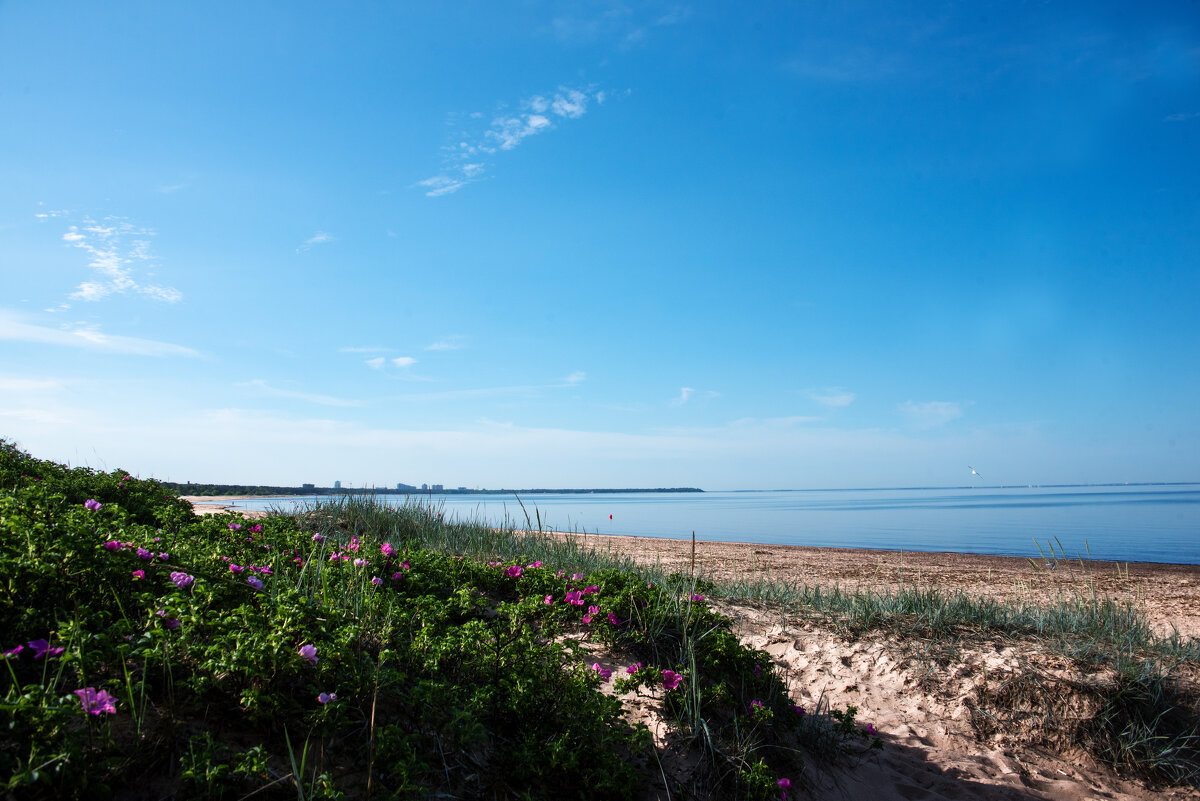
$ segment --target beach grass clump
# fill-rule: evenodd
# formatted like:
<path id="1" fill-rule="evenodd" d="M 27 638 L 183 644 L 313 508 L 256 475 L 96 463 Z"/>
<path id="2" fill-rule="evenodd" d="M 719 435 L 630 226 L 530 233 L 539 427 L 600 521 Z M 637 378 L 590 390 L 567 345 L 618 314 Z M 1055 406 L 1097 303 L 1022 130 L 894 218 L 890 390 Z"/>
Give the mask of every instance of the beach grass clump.
<path id="1" fill-rule="evenodd" d="M 694 783 L 713 798 L 772 798 L 802 778 L 805 743 L 831 745 L 822 757 L 844 755 L 871 742 L 846 710 L 798 714 L 764 655 L 742 647 L 693 582 L 622 569 L 622 560 L 546 536 L 447 522 L 429 505 L 390 510 L 349 501 L 255 521 L 231 514 L 197 518 L 187 505 L 152 481 L 40 461 L 0 441 L 0 781 L 11 796 L 32 799 L 147 795 L 209 798 L 401 798 L 452 797 L 624 799 L 661 777 L 666 754 L 642 723 L 630 720 L 596 654 L 630 661 L 621 689 L 648 697 L 681 741 L 706 749 Z"/>
<path id="2" fill-rule="evenodd" d="M 1065 747 L 1080 745 L 1121 774 L 1136 776 L 1152 785 L 1200 785 L 1200 694 L 1194 681 L 1200 664 L 1200 639 L 1156 635 L 1142 610 L 1132 603 L 1099 596 L 1095 589 L 1047 603 L 1007 601 L 914 584 L 876 590 L 749 578 L 720 584 L 716 590 L 729 600 L 765 605 L 792 616 L 816 618 L 854 639 L 885 631 L 906 644 L 925 643 L 932 651 L 958 650 L 963 643 L 1002 640 L 1031 643 L 1047 653 L 1068 659 L 1074 679 L 1064 680 L 1028 663 L 994 687 L 984 683 L 973 713 L 981 737 L 990 736 L 1002 726 L 1031 742 Z"/>

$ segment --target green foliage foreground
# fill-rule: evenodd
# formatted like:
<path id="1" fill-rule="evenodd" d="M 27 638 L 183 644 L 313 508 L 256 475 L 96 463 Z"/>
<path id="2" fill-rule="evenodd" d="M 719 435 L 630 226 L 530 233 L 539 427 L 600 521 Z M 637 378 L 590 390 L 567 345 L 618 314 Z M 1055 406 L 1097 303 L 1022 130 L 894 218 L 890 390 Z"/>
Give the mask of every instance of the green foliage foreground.
<path id="1" fill-rule="evenodd" d="M 608 683 L 652 697 L 676 733 L 703 753 L 691 788 L 730 798 L 777 798 L 804 775 L 801 752 L 832 758 L 876 743 L 854 723 L 854 710 L 799 710 L 764 655 L 741 646 L 723 618 L 683 579 L 655 581 L 581 557 L 570 564 L 543 563 L 534 555 L 449 548 L 456 538 L 481 538 L 480 527 L 446 525 L 430 508 L 373 509 L 370 531 L 359 525 L 363 510 L 332 509 L 254 521 L 228 515 L 197 519 L 189 505 L 153 481 L 39 461 L 0 439 L 0 643 L 6 676 L 0 715 L 0 784 L 20 798 L 105 797 L 471 798 L 624 799 L 661 774 L 660 758 L 646 728 L 628 723 L 618 699 L 599 690 Z M 621 659 L 613 678 L 589 648 Z"/>

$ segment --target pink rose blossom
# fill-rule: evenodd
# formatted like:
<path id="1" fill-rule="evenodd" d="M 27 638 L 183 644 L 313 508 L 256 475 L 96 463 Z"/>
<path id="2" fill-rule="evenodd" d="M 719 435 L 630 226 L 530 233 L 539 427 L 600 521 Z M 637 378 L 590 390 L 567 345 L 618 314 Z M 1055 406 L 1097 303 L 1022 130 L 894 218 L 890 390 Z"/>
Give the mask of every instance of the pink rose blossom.
<path id="1" fill-rule="evenodd" d="M 80 700 L 85 712 L 92 715 L 98 715 L 102 713 L 116 714 L 115 704 L 116 698 L 103 690 L 98 691 L 92 687 L 87 687 L 73 692 Z"/>

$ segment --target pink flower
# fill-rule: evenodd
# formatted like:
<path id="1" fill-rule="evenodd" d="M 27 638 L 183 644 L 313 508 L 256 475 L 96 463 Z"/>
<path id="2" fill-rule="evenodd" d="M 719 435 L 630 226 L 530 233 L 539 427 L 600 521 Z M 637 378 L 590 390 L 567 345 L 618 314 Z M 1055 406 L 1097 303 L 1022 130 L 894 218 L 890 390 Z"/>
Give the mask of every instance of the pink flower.
<path id="1" fill-rule="evenodd" d="M 518 565 L 514 565 L 504 570 L 504 575 L 511 578 L 519 578 L 524 570 Z"/>
<path id="2" fill-rule="evenodd" d="M 598 593 L 598 586 L 594 585 L 590 585 L 592 586 L 585 587 L 583 591 L 582 591 L 584 595 Z"/>
<path id="3" fill-rule="evenodd" d="M 577 590 L 567 592 L 563 600 L 569 604 L 582 606 L 584 603 L 581 592 Z"/>
<path id="4" fill-rule="evenodd" d="M 87 714 L 98 715 L 103 713 L 116 714 L 115 702 L 116 698 L 103 690 L 98 691 L 92 687 L 87 687 L 73 692 L 80 700 L 84 710 Z"/>
<path id="5" fill-rule="evenodd" d="M 409 562 L 405 561 L 406 562 L 403 562 L 401 566 L 404 571 L 406 571 L 410 570 L 410 566 Z"/>
<path id="6" fill-rule="evenodd" d="M 247 579 L 247 584 L 256 590 L 260 591 L 264 589 L 263 583 L 260 579 L 255 576 L 249 576 Z"/>
<path id="7" fill-rule="evenodd" d="M 323 704 L 327 704 L 337 700 L 337 697 L 336 693 L 325 693 L 323 692 L 319 694 L 317 699 L 319 703 Z"/>
<path id="8" fill-rule="evenodd" d="M 662 682 L 665 689 L 669 691 L 676 689 L 679 685 L 682 678 L 680 674 L 670 670 L 662 670 Z"/>
<path id="9" fill-rule="evenodd" d="M 229 530 L 236 531 L 241 529 L 243 525 L 236 523 L 229 523 L 228 526 Z"/>
<path id="10" fill-rule="evenodd" d="M 777 786 L 781 789 L 780 801 L 786 801 L 787 793 L 791 786 L 790 780 L 787 778 L 781 778 L 777 780 Z"/>
<path id="11" fill-rule="evenodd" d="M 583 616 L 582 621 L 585 625 L 590 625 L 594 616 L 590 613 Z"/>
<path id="12" fill-rule="evenodd" d="M 621 619 L 617 618 L 613 612 L 607 613 L 610 624 L 614 626 L 620 626 L 622 623 Z"/>
<path id="13" fill-rule="evenodd" d="M 600 607 L 592 605 L 588 609 L 588 616 L 598 614 L 600 611 Z"/>
<path id="14" fill-rule="evenodd" d="M 578 581 L 583 579 L 584 577 L 582 573 L 574 573 L 571 577 L 571 581 Z"/>
<path id="15" fill-rule="evenodd" d="M 690 596 L 690 600 L 694 602 L 701 602 L 705 600 L 705 596 L 698 593 L 694 593 Z"/>
<path id="16" fill-rule="evenodd" d="M 146 549 L 139 547 L 137 549 L 137 554 L 140 559 L 147 561 L 151 560 L 153 557 L 152 553 Z"/>
<path id="17" fill-rule="evenodd" d="M 760 664 L 755 664 L 753 670 L 754 675 L 757 677 L 761 677 L 762 673 Z"/>
<path id="18" fill-rule="evenodd" d="M 243 567 L 236 564 L 231 563 L 228 567 L 230 572 L 236 574 L 240 574 L 244 569 Z"/>
<path id="19" fill-rule="evenodd" d="M 396 556 L 396 551 L 390 542 L 386 542 L 381 545 L 381 552 L 385 557 L 390 558 Z"/>
<path id="20" fill-rule="evenodd" d="M 393 573 L 391 577 L 394 582 L 403 578 L 403 572 L 398 571 Z"/>
<path id="21" fill-rule="evenodd" d="M 11 657 L 18 656 L 24 649 L 24 645 L 18 645 L 13 648 L 7 651 L 3 652 L 2 656 L 6 658 Z"/>
<path id="22" fill-rule="evenodd" d="M 46 656 L 54 657 L 64 652 L 64 648 L 60 647 L 51 647 L 46 639 L 40 639 L 28 642 L 28 646 L 33 652 L 33 659 L 40 659 Z"/>
<path id="23" fill-rule="evenodd" d="M 351 542 L 349 546 L 349 550 L 354 552 L 358 551 L 360 547 L 360 543 L 359 539 L 356 535 L 352 535 Z"/>
<path id="24" fill-rule="evenodd" d="M 877 731 L 873 724 L 869 723 L 866 726 L 866 730 L 869 735 L 873 736 L 877 736 Z"/>
<path id="25" fill-rule="evenodd" d="M 108 541 L 103 544 L 103 547 L 107 550 L 112 551 L 116 551 L 120 549 L 122 545 L 120 541 Z"/>
<path id="26" fill-rule="evenodd" d="M 544 598 L 544 604 L 549 605 L 553 604 L 553 596 L 551 595 L 546 595 Z"/>
<path id="27" fill-rule="evenodd" d="M 377 586 L 383 585 L 383 581 L 380 577 L 376 576 L 371 578 L 371 583 Z"/>
<path id="28" fill-rule="evenodd" d="M 313 542 L 320 542 L 324 540 L 324 536 L 319 533 L 314 533 L 311 538 Z"/>
<path id="29" fill-rule="evenodd" d="M 194 577 L 185 573 L 178 571 L 170 573 L 170 580 L 180 589 L 185 589 L 194 583 Z"/>
<path id="30" fill-rule="evenodd" d="M 594 663 L 591 668 L 595 672 L 599 675 L 602 683 L 607 683 L 611 678 L 612 674 L 611 670 L 602 668 L 598 663 Z"/>
<path id="31" fill-rule="evenodd" d="M 312 644 L 304 644 L 297 652 L 299 656 L 314 665 L 318 664 L 317 649 Z"/>
<path id="32" fill-rule="evenodd" d="M 180 620 L 168 617 L 166 610 L 160 609 L 155 613 L 163 619 L 164 626 L 168 629 L 173 630 L 180 626 Z"/>
<path id="33" fill-rule="evenodd" d="M 249 532 L 254 533 L 261 533 L 262 529 L 261 524 L 255 524 L 248 529 Z"/>
<path id="34" fill-rule="evenodd" d="M 97 511 L 102 508 L 102 504 L 94 499 L 89 499 L 84 502 L 84 506 L 87 510 L 92 511 Z"/>
<path id="35" fill-rule="evenodd" d="M 132 580 L 140 580 L 144 578 L 144 570 L 133 570 L 132 573 Z"/>
<path id="36" fill-rule="evenodd" d="M 759 710 L 763 709 L 763 703 L 759 700 L 753 700 L 750 705 L 749 711 L 751 715 L 755 714 Z"/>
<path id="37" fill-rule="evenodd" d="M 805 710 L 803 706 L 793 704 L 791 705 L 794 712 L 798 715 L 802 716 L 806 714 Z"/>
<path id="38" fill-rule="evenodd" d="M 636 673 L 640 669 L 644 666 L 642 662 L 637 662 L 639 663 L 629 665 L 626 669 L 627 674 L 632 675 Z"/>

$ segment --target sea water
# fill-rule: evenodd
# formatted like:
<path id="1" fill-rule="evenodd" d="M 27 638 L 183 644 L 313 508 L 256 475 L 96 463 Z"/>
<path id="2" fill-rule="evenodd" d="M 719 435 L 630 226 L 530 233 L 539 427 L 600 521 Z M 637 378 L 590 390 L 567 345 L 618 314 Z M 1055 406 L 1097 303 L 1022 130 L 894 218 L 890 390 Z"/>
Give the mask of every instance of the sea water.
<path id="1" fill-rule="evenodd" d="M 1062 550 L 1071 558 L 1200 564 L 1200 484 L 1043 487 L 987 487 L 653 493 L 538 494 L 523 496 L 489 494 L 377 495 L 377 499 L 388 504 L 419 503 L 434 506 L 450 520 L 478 521 L 500 526 L 537 527 L 539 516 L 544 529 L 689 539 L 694 531 L 697 540 L 794 545 L 1029 556 L 1035 558 Z M 238 500 L 236 509 L 289 509 L 316 500 L 312 497 Z"/>

